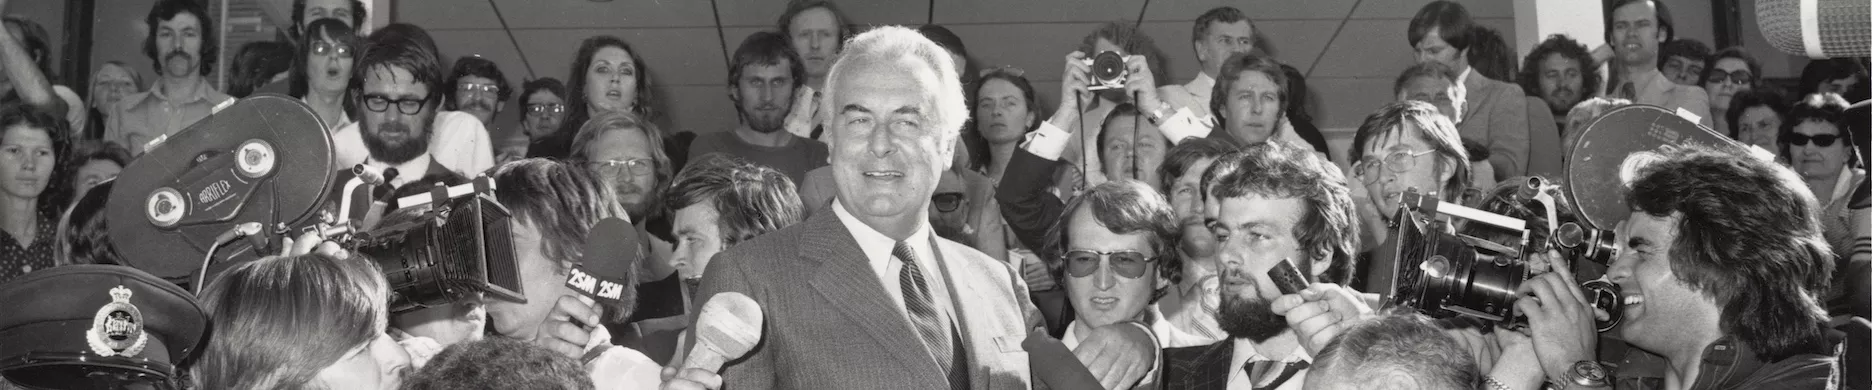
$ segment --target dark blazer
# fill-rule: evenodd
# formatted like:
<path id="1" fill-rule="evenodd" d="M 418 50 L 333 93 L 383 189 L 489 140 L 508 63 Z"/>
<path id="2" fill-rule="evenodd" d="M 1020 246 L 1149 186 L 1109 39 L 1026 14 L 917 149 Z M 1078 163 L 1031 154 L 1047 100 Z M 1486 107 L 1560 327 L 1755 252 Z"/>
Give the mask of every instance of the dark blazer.
<path id="1" fill-rule="evenodd" d="M 1052 183 L 1056 162 L 1039 157 L 1022 148 L 1017 148 L 1003 173 L 1003 178 L 995 192 L 995 196 L 1005 222 L 1021 244 L 1042 256 L 1051 255 L 1044 252 L 1047 230 L 1062 217 L 1064 206 L 1062 200 L 1047 191 L 1047 187 Z M 1032 292 L 1030 297 L 1041 310 L 1048 335 L 1057 338 L 1062 337 L 1075 312 L 1062 288 L 1053 290 Z"/>
<path id="2" fill-rule="evenodd" d="M 803 222 L 739 244 L 718 255 L 706 272 L 699 299 L 728 291 L 743 292 L 763 307 L 764 337 L 747 356 L 729 362 L 721 371 L 726 389 L 947 389 L 941 366 L 927 354 L 909 321 L 889 296 L 854 237 L 834 213 L 820 213 Z M 936 281 L 947 281 L 958 324 L 958 345 L 965 347 L 972 389 L 1030 388 L 1029 356 L 1020 346 L 1041 319 L 1027 295 L 1027 287 L 1014 269 L 975 250 L 945 239 L 937 239 L 933 249 L 939 252 L 942 263 Z"/>
<path id="3" fill-rule="evenodd" d="M 1205 389 L 1226 390 L 1227 382 L 1232 373 L 1229 366 L 1233 353 L 1233 339 L 1225 339 L 1211 345 L 1164 349 L 1163 354 L 1164 364 L 1158 387 L 1165 390 L 1186 389 Z"/>

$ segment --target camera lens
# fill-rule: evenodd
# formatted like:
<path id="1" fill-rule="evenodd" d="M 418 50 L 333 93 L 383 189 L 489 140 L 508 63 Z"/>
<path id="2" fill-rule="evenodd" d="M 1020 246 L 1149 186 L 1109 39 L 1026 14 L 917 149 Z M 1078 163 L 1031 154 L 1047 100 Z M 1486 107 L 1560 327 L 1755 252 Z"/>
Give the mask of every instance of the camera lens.
<path id="1" fill-rule="evenodd" d="M 1117 80 L 1123 77 L 1126 70 L 1125 61 L 1122 55 L 1112 51 L 1104 51 L 1095 56 L 1091 69 L 1094 77 L 1101 82 L 1109 82 Z"/>

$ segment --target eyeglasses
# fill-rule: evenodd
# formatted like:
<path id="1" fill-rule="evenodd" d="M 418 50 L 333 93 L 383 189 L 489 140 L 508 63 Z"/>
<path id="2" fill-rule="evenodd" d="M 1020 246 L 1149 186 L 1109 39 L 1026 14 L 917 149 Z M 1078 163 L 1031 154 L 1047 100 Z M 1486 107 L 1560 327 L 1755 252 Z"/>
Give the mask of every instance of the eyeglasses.
<path id="1" fill-rule="evenodd" d="M 427 97 L 412 99 L 398 99 L 394 100 L 382 95 L 371 94 L 364 96 L 365 107 L 371 111 L 376 112 L 386 112 L 391 104 L 393 103 L 398 107 L 398 111 L 406 115 L 415 115 L 421 112 L 427 101 Z"/>
<path id="2" fill-rule="evenodd" d="M 526 110 L 528 115 L 541 116 L 548 114 L 557 114 L 565 111 L 565 106 L 562 104 L 542 104 L 530 104 Z"/>
<path id="3" fill-rule="evenodd" d="M 315 55 L 328 55 L 334 53 L 341 58 L 352 58 L 352 49 L 348 47 L 334 45 L 323 41 L 313 43 L 311 47 L 311 53 Z"/>
<path id="4" fill-rule="evenodd" d="M 1109 262 L 1111 267 L 1118 275 L 1130 279 L 1142 278 L 1145 274 L 1150 263 L 1154 262 L 1157 258 L 1134 251 L 1112 251 L 1108 252 L 1083 250 L 1074 250 L 1066 253 L 1063 258 L 1066 263 L 1068 274 L 1073 277 L 1086 277 L 1092 275 L 1100 266 L 1101 260 Z"/>
<path id="5" fill-rule="evenodd" d="M 1745 69 L 1740 69 L 1729 73 L 1719 69 L 1709 69 L 1708 83 L 1717 84 L 1728 82 L 1740 85 L 1747 85 L 1752 83 L 1753 77 L 1751 73 Z"/>
<path id="6" fill-rule="evenodd" d="M 1837 134 L 1809 135 L 1796 133 L 1790 133 L 1788 136 L 1788 141 L 1791 145 L 1798 146 L 1806 146 L 1811 140 L 1814 145 L 1821 147 L 1829 147 L 1842 137 Z"/>
<path id="7" fill-rule="evenodd" d="M 996 67 L 982 70 L 979 72 L 978 77 L 985 77 L 991 74 L 998 73 L 1004 73 L 1014 77 L 1024 77 L 1024 70 L 1020 68 L 1010 65 L 1002 65 Z"/>
<path id="8" fill-rule="evenodd" d="M 616 160 L 589 162 L 591 169 L 604 176 L 613 178 L 642 176 L 654 174 L 654 165 L 652 160 L 639 158 L 640 159 Z"/>
<path id="9" fill-rule="evenodd" d="M 499 91 L 499 87 L 492 84 L 470 83 L 460 83 L 458 86 L 458 91 L 472 93 L 476 92 L 491 93 L 496 93 Z"/>
<path id="10" fill-rule="evenodd" d="M 944 193 L 937 193 L 932 196 L 932 202 L 939 212 L 952 212 L 959 209 L 965 198 L 964 194 L 960 192 L 948 192 Z"/>
<path id="11" fill-rule="evenodd" d="M 1431 153 L 1435 150 L 1429 150 L 1418 152 L 1414 152 L 1406 150 L 1401 150 L 1386 155 L 1381 159 L 1365 158 L 1353 167 L 1355 173 L 1368 183 L 1375 182 L 1379 177 L 1379 167 L 1383 166 L 1388 172 L 1399 173 L 1408 172 L 1416 167 L 1416 158 Z"/>

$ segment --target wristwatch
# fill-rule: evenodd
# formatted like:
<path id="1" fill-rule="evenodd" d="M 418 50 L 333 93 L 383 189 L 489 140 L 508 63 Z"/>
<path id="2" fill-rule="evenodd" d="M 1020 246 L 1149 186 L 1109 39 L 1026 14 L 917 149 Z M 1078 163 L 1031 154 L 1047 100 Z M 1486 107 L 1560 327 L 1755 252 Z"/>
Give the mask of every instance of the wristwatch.
<path id="1" fill-rule="evenodd" d="M 1562 388 L 1606 388 L 1611 386 L 1609 378 L 1609 374 L 1604 366 L 1595 361 L 1589 360 L 1582 360 L 1575 363 L 1561 375 L 1563 379 L 1560 384 Z"/>

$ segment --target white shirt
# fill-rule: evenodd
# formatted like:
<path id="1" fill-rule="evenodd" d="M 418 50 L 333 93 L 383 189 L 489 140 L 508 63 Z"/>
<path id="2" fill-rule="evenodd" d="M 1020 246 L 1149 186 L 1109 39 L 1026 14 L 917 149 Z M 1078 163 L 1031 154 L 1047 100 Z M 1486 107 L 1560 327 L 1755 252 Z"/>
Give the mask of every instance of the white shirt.
<path id="1" fill-rule="evenodd" d="M 905 305 L 900 275 L 903 263 L 892 256 L 896 241 L 858 220 L 843 207 L 839 200 L 835 199 L 830 207 L 864 252 L 868 261 L 888 295 L 889 299 L 904 316 L 905 322 L 912 323 Z M 931 232 L 928 223 L 922 223 L 906 240 L 915 256 L 917 264 L 928 286 L 937 310 L 953 326 L 957 323 L 954 316 L 947 282 L 940 264 L 935 262 L 934 250 L 931 246 Z"/>
<path id="2" fill-rule="evenodd" d="M 1473 66 L 1465 68 L 1454 81 L 1454 91 L 1451 97 L 1453 105 L 1460 111 L 1465 111 L 1468 109 L 1467 105 L 1467 86 L 1466 81 L 1473 72 Z M 1450 118 L 1453 124 L 1462 124 L 1464 113 L 1459 112 L 1455 117 Z"/>
<path id="3" fill-rule="evenodd" d="M 662 367 L 642 353 L 627 347 L 612 345 L 610 333 L 604 326 L 599 326 L 594 329 L 584 351 L 589 352 L 601 346 L 609 347 L 596 358 L 582 364 L 587 371 L 594 384 L 594 389 L 605 390 L 658 389 L 662 387 L 661 373 Z"/>
<path id="4" fill-rule="evenodd" d="M 431 140 L 428 154 L 433 155 L 436 162 L 452 171 L 465 177 L 472 178 L 493 167 L 494 163 L 491 142 L 484 126 L 472 115 L 456 111 L 441 111 L 436 114 L 431 130 Z M 334 169 L 344 169 L 367 160 L 369 152 L 362 139 L 359 122 L 351 122 L 338 127 L 331 134 L 335 150 Z M 400 177 L 419 177 L 410 175 L 412 171 L 401 171 Z"/>
<path id="5" fill-rule="evenodd" d="M 1245 339 L 1233 339 L 1234 347 L 1230 365 L 1231 372 L 1228 382 L 1228 390 L 1253 390 L 1252 378 L 1249 378 L 1246 368 L 1250 362 L 1256 360 L 1276 360 L 1259 353 L 1254 342 L 1244 338 Z M 1305 380 L 1309 368 L 1297 371 L 1288 379 L 1274 390 L 1298 390 L 1303 388 Z M 1312 363 L 1312 357 L 1308 355 L 1304 348 L 1296 344 L 1293 352 L 1282 361 L 1294 362 L 1303 361 Z"/>

